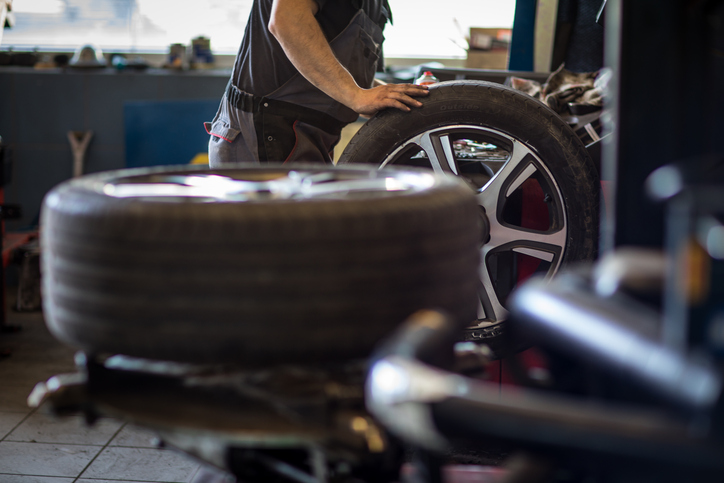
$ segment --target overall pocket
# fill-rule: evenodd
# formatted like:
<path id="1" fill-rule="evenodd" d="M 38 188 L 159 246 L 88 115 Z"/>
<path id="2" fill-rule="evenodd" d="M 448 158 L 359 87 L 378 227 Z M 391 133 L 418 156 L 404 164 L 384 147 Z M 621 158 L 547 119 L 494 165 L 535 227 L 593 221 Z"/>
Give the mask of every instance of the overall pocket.
<path id="1" fill-rule="evenodd" d="M 212 137 L 211 141 L 216 142 L 225 141 L 232 144 L 241 131 L 230 126 L 229 123 L 220 119 L 212 122 L 205 122 L 204 126 L 207 132 Z"/>
<path id="2" fill-rule="evenodd" d="M 204 126 L 210 137 L 208 146 L 209 164 L 210 167 L 218 167 L 218 165 L 238 162 L 237 149 L 235 149 L 234 143 L 241 131 L 231 127 L 228 123 L 221 120 L 217 120 L 210 123 L 205 121 Z"/>
<path id="3" fill-rule="evenodd" d="M 242 162 L 258 162 L 258 150 L 256 144 L 256 135 L 251 114 L 239 110 L 229 104 L 228 100 L 224 98 L 218 111 L 213 121 L 204 123 L 204 127 L 210 136 L 208 148 L 209 160 L 209 166 L 214 167 L 224 164 Z M 254 140 L 253 144 L 247 139 Z"/>
<path id="4" fill-rule="evenodd" d="M 377 69 L 377 64 L 380 58 L 380 45 L 364 30 L 360 29 L 358 40 L 358 48 L 353 52 L 351 62 L 355 66 L 354 70 L 349 70 L 354 73 L 355 80 L 360 87 L 367 88 L 371 87 L 373 82 L 375 73 Z"/>

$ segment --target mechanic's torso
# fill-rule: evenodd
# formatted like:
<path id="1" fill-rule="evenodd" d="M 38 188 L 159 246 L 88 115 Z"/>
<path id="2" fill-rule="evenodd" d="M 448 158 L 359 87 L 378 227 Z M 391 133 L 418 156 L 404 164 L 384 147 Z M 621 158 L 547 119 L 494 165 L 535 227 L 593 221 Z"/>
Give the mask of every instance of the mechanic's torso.
<path id="1" fill-rule="evenodd" d="M 243 40 L 236 59 L 232 79 L 235 85 L 245 91 L 258 96 L 269 95 L 284 85 L 298 72 L 286 56 L 280 44 L 267 28 L 271 14 L 272 0 L 258 0 L 253 4 Z M 350 23 L 361 8 L 382 29 L 390 16 L 386 0 L 316 0 L 321 5 L 316 17 L 328 41 L 331 42 L 341 34 Z"/>

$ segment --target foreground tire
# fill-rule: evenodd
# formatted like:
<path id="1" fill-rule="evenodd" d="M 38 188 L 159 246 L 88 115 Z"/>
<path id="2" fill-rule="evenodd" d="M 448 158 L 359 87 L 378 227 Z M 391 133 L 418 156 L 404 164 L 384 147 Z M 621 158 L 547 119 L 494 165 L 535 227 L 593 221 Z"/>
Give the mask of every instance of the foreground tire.
<path id="1" fill-rule="evenodd" d="M 45 197 L 42 214 L 44 308 L 47 324 L 54 335 L 64 342 L 93 354 L 122 354 L 149 359 L 209 363 L 238 363 L 254 365 L 367 357 L 375 344 L 414 311 L 428 307 L 445 309 L 463 324 L 475 315 L 479 235 L 476 199 L 456 177 L 436 176 L 422 170 L 378 170 L 361 167 L 336 168 L 240 166 L 221 170 L 178 168 L 149 168 L 102 173 L 64 182 Z"/>
<path id="2" fill-rule="evenodd" d="M 489 238 L 480 248 L 482 258 L 478 314 L 465 331 L 465 339 L 485 342 L 495 351 L 499 350 L 507 315 L 506 300 L 517 285 L 534 273 L 553 276 L 562 265 L 594 258 L 598 242 L 598 221 L 599 183 L 596 169 L 579 138 L 556 113 L 540 102 L 522 93 L 498 84 L 476 81 L 451 81 L 431 86 L 429 96 L 422 99 L 423 106 L 408 113 L 392 109 L 381 112 L 363 125 L 347 146 L 338 164 L 361 163 L 373 164 L 382 168 L 403 165 L 430 168 L 439 173 L 455 174 L 465 179 L 477 196 Z"/>

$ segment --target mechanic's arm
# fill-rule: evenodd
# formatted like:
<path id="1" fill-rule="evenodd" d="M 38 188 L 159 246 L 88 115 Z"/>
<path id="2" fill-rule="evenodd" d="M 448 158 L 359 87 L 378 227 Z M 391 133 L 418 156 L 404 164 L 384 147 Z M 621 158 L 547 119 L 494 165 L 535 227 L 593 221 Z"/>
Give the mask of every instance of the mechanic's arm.
<path id="1" fill-rule="evenodd" d="M 315 17 L 318 10 L 318 5 L 315 0 L 274 0 L 268 29 L 279 42 L 289 59 L 301 74 L 314 85 L 334 99 L 360 114 L 370 116 L 382 109 L 391 107 L 407 111 L 411 108 L 423 105 L 413 97 L 429 94 L 426 87 L 408 84 L 386 84 L 368 89 L 364 89 L 357 85 L 353 77 L 337 60 Z"/>

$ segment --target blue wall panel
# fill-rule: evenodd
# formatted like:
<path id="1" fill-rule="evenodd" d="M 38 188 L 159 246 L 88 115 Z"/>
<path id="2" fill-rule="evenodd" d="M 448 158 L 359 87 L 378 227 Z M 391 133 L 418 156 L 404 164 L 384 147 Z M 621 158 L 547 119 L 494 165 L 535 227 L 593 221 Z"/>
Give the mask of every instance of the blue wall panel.
<path id="1" fill-rule="evenodd" d="M 159 76 L 149 76 L 125 74 L 114 76 L 88 75 L 86 95 L 89 100 L 87 111 L 88 121 L 88 128 L 94 131 L 93 144 L 114 145 L 121 147 L 125 141 L 123 129 L 123 121 L 124 105 L 127 100 L 157 100 L 159 89 Z"/>
<path id="2" fill-rule="evenodd" d="M 208 137 L 202 123 L 213 118 L 231 72 L 223 70 L 179 72 L 155 69 L 140 72 L 130 71 L 118 72 L 112 69 L 95 69 L 89 70 L 59 69 L 39 70 L 21 67 L 0 67 L 0 135 L 9 147 L 12 177 L 4 188 L 6 202 L 21 204 L 24 216 L 19 220 L 7 220 L 6 227 L 11 231 L 26 228 L 37 219 L 42 199 L 49 189 L 72 176 L 72 153 L 67 137 L 67 131 L 93 131 L 93 137 L 85 155 L 85 173 L 113 170 L 129 166 L 188 163 L 196 154 L 207 151 Z M 126 123 L 126 109 L 134 122 Z"/>
<path id="3" fill-rule="evenodd" d="M 15 82 L 15 96 L 13 100 L 16 110 L 17 136 L 17 142 L 22 145 L 62 144 L 67 146 L 67 130 L 85 130 L 85 121 L 84 76 L 69 75 L 63 76 L 41 75 L 16 75 Z"/>
<path id="4" fill-rule="evenodd" d="M 137 167 L 176 164 L 188 164 L 196 155 L 207 151 L 209 137 L 203 126 L 203 121 L 211 121 L 215 114 L 219 104 L 219 99 L 211 100 L 177 101 L 127 102 L 124 109 L 126 160 L 126 167 Z"/>

